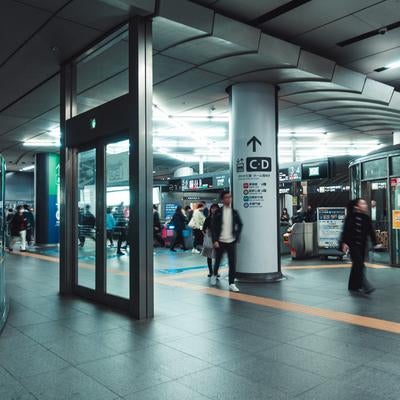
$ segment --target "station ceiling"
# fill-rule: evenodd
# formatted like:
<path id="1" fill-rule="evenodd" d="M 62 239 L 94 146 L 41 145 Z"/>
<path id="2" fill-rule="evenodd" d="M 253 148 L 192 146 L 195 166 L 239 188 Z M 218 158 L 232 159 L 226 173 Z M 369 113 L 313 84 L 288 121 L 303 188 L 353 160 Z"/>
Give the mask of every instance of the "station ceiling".
<path id="1" fill-rule="evenodd" d="M 290 132 L 295 132 L 306 154 L 313 154 L 307 146 L 317 142 L 316 151 L 336 145 L 362 149 L 366 143 L 390 144 L 392 132 L 400 129 L 400 31 L 400 2 L 396 0 L 313 0 L 309 1 L 253 0 L 159 0 L 157 10 L 154 0 L 1 0 L 0 7 L 0 148 L 15 169 L 30 163 L 35 152 L 47 149 L 42 147 L 26 147 L 22 144 L 28 140 L 50 140 L 59 122 L 59 64 L 72 57 L 92 42 L 133 15 L 153 15 L 155 128 L 158 142 L 156 161 L 162 168 L 177 167 L 192 150 L 171 133 L 189 126 L 194 142 L 198 136 L 221 147 L 227 139 L 228 111 L 227 87 L 237 82 L 262 81 L 279 85 L 279 127 L 283 142 L 282 154 L 286 154 L 286 140 Z M 98 57 L 104 75 L 98 74 L 97 81 L 91 84 L 83 78 L 79 99 L 83 110 L 106 101 L 109 97 L 124 93 L 127 74 L 125 62 L 128 41 L 122 40 L 110 49 L 109 57 Z M 167 150 L 181 158 L 165 155 L 165 139 L 174 141 Z M 387 68 L 398 62 L 399 67 Z"/>

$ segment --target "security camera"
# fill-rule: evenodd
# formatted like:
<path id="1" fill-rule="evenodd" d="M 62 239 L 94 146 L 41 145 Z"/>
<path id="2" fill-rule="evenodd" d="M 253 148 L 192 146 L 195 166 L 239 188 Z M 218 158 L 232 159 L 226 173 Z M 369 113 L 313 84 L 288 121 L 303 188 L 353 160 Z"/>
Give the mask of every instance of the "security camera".
<path id="1" fill-rule="evenodd" d="M 384 28 L 380 28 L 378 31 L 379 34 L 383 35 L 387 33 L 388 31 L 387 27 L 382 27 Z"/>

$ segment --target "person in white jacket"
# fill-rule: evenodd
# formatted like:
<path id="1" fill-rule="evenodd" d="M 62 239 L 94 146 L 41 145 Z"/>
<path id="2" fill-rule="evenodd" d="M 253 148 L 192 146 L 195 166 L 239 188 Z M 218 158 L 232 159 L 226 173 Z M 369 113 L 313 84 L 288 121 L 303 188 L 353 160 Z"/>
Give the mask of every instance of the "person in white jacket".
<path id="1" fill-rule="evenodd" d="M 189 223 L 189 227 L 193 229 L 193 247 L 192 254 L 201 254 L 198 248 L 202 245 L 204 238 L 203 231 L 203 227 L 205 220 L 204 210 L 204 206 L 202 203 L 198 203 L 196 210 L 193 213 L 193 215 Z"/>

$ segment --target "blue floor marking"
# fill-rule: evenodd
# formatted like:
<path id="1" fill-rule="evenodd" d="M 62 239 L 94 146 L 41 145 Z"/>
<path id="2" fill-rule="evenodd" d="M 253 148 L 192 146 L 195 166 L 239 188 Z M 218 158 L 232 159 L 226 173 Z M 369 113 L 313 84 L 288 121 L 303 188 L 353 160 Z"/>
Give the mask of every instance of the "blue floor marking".
<path id="1" fill-rule="evenodd" d="M 184 267 L 178 268 L 173 268 L 161 269 L 157 269 L 156 271 L 163 274 L 176 274 L 184 272 L 190 270 L 194 270 L 203 269 L 207 268 L 207 265 L 203 265 L 201 266 Z"/>

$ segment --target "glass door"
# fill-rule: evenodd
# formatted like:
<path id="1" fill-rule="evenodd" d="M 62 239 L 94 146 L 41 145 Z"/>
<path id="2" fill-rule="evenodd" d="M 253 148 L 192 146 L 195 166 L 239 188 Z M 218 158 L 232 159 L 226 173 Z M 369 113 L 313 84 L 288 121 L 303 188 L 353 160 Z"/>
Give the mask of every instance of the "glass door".
<path id="1" fill-rule="evenodd" d="M 105 222 L 106 242 L 104 242 L 106 258 L 106 293 L 123 298 L 129 298 L 130 286 L 130 249 L 129 236 L 130 205 L 129 164 L 129 140 L 105 143 L 105 168 L 106 172 L 105 177 Z"/>
<path id="2" fill-rule="evenodd" d="M 391 245 L 392 263 L 396 266 L 400 266 L 400 177 L 390 178 L 391 207 L 392 226 Z"/>
<path id="3" fill-rule="evenodd" d="M 369 251 L 369 260 L 372 262 L 390 264 L 389 243 L 389 222 L 388 218 L 387 189 L 387 180 L 378 180 L 376 181 L 363 181 L 363 195 L 369 206 L 371 221 L 377 237 L 377 242 L 382 245 L 382 249 L 379 251 Z"/>
<path id="4" fill-rule="evenodd" d="M 77 219 L 78 246 L 77 257 L 77 285 L 94 290 L 96 286 L 96 242 L 98 234 L 96 220 L 96 204 L 97 200 L 96 191 L 96 148 L 90 148 L 90 149 L 79 151 L 77 155 L 77 161 L 78 165 L 77 172 L 77 210 L 78 214 Z"/>
<path id="5" fill-rule="evenodd" d="M 130 263 L 131 255 L 129 235 L 130 209 L 130 192 L 129 139 L 102 139 L 91 145 L 77 149 L 77 175 L 75 195 L 76 213 L 76 244 L 75 289 L 79 292 L 99 300 L 105 303 L 116 303 L 128 306 L 130 295 Z"/>

